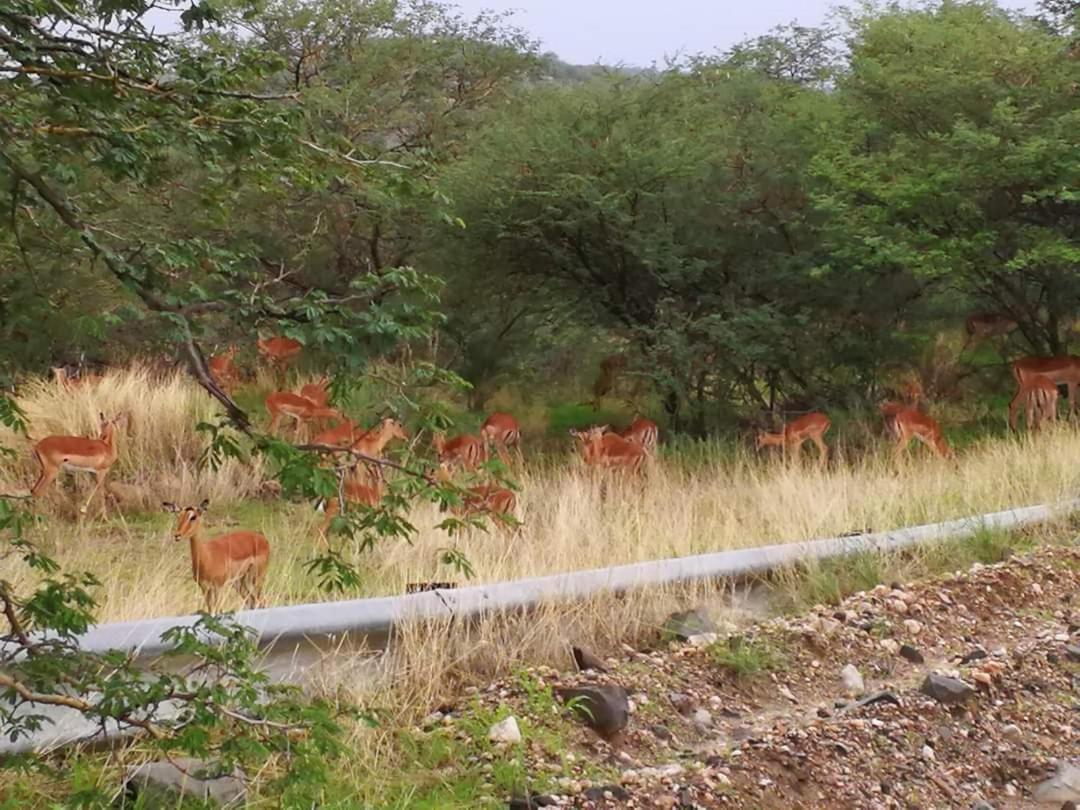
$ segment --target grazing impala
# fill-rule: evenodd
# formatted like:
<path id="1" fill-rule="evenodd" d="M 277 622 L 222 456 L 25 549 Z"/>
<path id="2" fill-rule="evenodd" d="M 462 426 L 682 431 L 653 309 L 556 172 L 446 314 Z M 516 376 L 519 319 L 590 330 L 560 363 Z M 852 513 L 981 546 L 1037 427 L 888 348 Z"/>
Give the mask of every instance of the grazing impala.
<path id="1" fill-rule="evenodd" d="M 505 518 L 513 518 L 517 503 L 516 495 L 512 490 L 494 485 L 481 485 L 468 488 L 462 491 L 461 503 L 450 507 L 452 514 L 462 518 L 469 518 L 490 515 L 498 519 L 504 529 L 510 529 L 513 524 Z M 436 480 L 445 483 L 452 483 L 450 469 L 444 465 L 439 465 L 436 472 Z"/>
<path id="2" fill-rule="evenodd" d="M 303 345 L 297 340 L 282 336 L 275 336 L 268 338 L 258 337 L 257 342 L 257 348 L 264 359 L 279 372 L 283 372 L 289 364 L 297 358 L 303 349 Z"/>
<path id="3" fill-rule="evenodd" d="M 1025 407 L 1027 430 L 1039 430 L 1046 421 L 1056 421 L 1059 392 L 1057 385 L 1047 378 L 1035 376 L 1029 378 L 1019 385 L 1018 389 L 1009 405 L 1009 424 L 1012 431 L 1017 431 L 1017 419 L 1020 408 Z"/>
<path id="4" fill-rule="evenodd" d="M 946 458 L 952 457 L 953 453 L 942 434 L 941 428 L 935 420 L 917 409 L 894 403 L 884 403 L 881 408 L 887 431 L 894 437 L 896 444 L 893 458 L 898 460 L 901 454 L 908 451 L 911 440 L 918 440 L 939 456 Z"/>
<path id="5" fill-rule="evenodd" d="M 41 467 L 41 474 L 31 490 L 32 497 L 39 497 L 53 482 L 61 470 L 93 472 L 96 477 L 96 483 L 90 497 L 80 511 L 85 514 L 94 496 L 104 485 L 109 471 L 119 457 L 116 436 L 117 429 L 127 424 L 127 414 L 122 414 L 110 419 L 99 413 L 99 435 L 97 439 L 67 436 L 49 436 L 36 443 L 33 448 L 33 454 Z M 102 510 L 104 514 L 105 504 L 103 495 Z"/>
<path id="6" fill-rule="evenodd" d="M 606 469 L 623 470 L 629 473 L 639 473 L 648 455 L 641 444 L 629 441 L 616 434 L 608 432 L 608 425 L 589 428 L 584 431 L 570 430 L 571 435 L 580 441 L 583 460 L 587 465 Z"/>
<path id="7" fill-rule="evenodd" d="M 377 506 L 381 500 L 385 491 L 385 483 L 380 466 L 359 462 L 352 470 L 343 483 L 344 494 L 347 502 L 363 504 L 372 507 Z M 395 418 L 387 417 L 382 420 L 379 425 L 363 434 L 352 443 L 351 450 L 370 458 L 379 459 L 388 444 L 395 439 L 407 441 L 409 437 L 402 425 Z M 325 508 L 325 519 L 319 533 L 325 538 L 327 530 L 332 520 L 340 511 L 340 503 L 338 497 L 327 500 Z"/>
<path id="8" fill-rule="evenodd" d="M 1021 387 L 1030 379 L 1042 377 L 1058 385 L 1064 384 L 1067 388 L 1070 418 L 1074 413 L 1076 406 L 1076 390 L 1080 380 L 1080 357 L 1072 356 L 1060 356 L 1056 357 L 1027 357 L 1014 362 L 1012 368 L 1014 376 Z"/>
<path id="9" fill-rule="evenodd" d="M 451 467 L 456 467 L 466 470 L 473 470 L 487 460 L 487 450 L 483 439 L 474 435 L 464 434 L 448 439 L 441 433 L 436 433 L 433 437 L 433 444 L 439 463 Z"/>
<path id="10" fill-rule="evenodd" d="M 298 434 L 302 423 L 325 419 L 341 419 L 341 415 L 336 409 L 317 406 L 309 400 L 292 392 L 278 391 L 268 395 L 265 401 L 267 409 L 271 417 L 268 432 L 274 433 L 282 417 L 287 416 L 295 420 L 295 429 Z"/>
<path id="11" fill-rule="evenodd" d="M 654 454 L 658 443 L 658 426 L 655 422 L 637 415 L 630 425 L 618 434 L 623 438 L 640 445 L 650 454 Z"/>
<path id="12" fill-rule="evenodd" d="M 335 425 L 319 433 L 311 440 L 315 444 L 346 448 L 351 446 L 366 433 L 365 429 L 348 418 L 344 418 Z"/>
<path id="13" fill-rule="evenodd" d="M 239 374 L 234 364 L 234 359 L 238 349 L 234 346 L 230 346 L 225 352 L 212 356 L 208 361 L 208 368 L 214 378 L 225 391 L 229 392 L 239 380 Z"/>
<path id="14" fill-rule="evenodd" d="M 830 429 L 831 421 L 824 413 L 814 412 L 800 417 L 785 425 L 780 433 L 758 432 L 756 440 L 757 449 L 769 446 L 781 446 L 785 452 L 791 450 L 796 461 L 800 457 L 803 444 L 807 441 L 811 441 L 817 446 L 820 466 L 825 467 L 828 456 L 828 447 L 822 437 Z"/>
<path id="15" fill-rule="evenodd" d="M 328 391 L 329 380 L 326 376 L 322 376 L 317 382 L 304 385 L 300 391 L 300 396 L 304 397 L 320 407 L 327 407 L 329 404 L 329 389 Z"/>
<path id="16" fill-rule="evenodd" d="M 508 449 L 513 448 L 520 454 L 520 443 L 521 433 L 519 423 L 511 414 L 496 412 L 487 417 L 481 428 L 480 434 L 485 443 L 493 445 L 499 457 L 505 464 L 509 464 Z"/>
<path id="17" fill-rule="evenodd" d="M 262 588 L 270 558 L 270 546 L 264 535 L 250 531 L 238 531 L 207 538 L 203 536 L 202 519 L 210 503 L 205 499 L 198 507 L 179 508 L 168 502 L 162 504 L 165 510 L 180 515 L 173 532 L 175 541 L 189 540 L 193 575 L 204 595 L 208 613 L 214 613 L 222 588 L 230 584 L 235 586 L 249 608 L 260 606 Z"/>

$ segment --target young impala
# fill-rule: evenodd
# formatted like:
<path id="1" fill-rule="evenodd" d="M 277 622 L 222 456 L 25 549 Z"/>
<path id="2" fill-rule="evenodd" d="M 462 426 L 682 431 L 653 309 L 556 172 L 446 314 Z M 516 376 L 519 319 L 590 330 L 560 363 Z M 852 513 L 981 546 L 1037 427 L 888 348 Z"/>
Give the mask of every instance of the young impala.
<path id="1" fill-rule="evenodd" d="M 513 447 L 520 457 L 520 443 L 521 433 L 519 423 L 511 414 L 496 412 L 487 417 L 481 428 L 480 435 L 486 444 L 492 445 L 504 464 L 509 464 L 508 450 Z"/>
<path id="2" fill-rule="evenodd" d="M 817 446 L 819 457 L 819 465 L 823 468 L 827 465 L 828 447 L 823 438 L 831 425 L 830 419 L 824 413 L 814 412 L 800 417 L 785 425 L 780 433 L 758 432 L 756 439 L 757 449 L 770 446 L 781 446 L 785 452 L 791 451 L 796 461 L 800 458 L 802 446 L 807 441 L 811 441 Z"/>
<path id="3" fill-rule="evenodd" d="M 1019 411 L 1022 406 L 1025 410 L 1027 430 L 1040 430 L 1045 421 L 1056 421 L 1059 392 L 1057 385 L 1045 377 L 1036 376 L 1029 378 L 1019 385 L 1017 391 L 1009 405 L 1008 417 L 1011 430 L 1016 432 Z"/>
<path id="4" fill-rule="evenodd" d="M 641 445 L 650 456 L 655 453 L 658 442 L 659 427 L 655 422 L 637 415 L 630 425 L 618 434 L 623 438 Z"/>
<path id="5" fill-rule="evenodd" d="M 640 473 L 648 454 L 642 445 L 625 439 L 617 434 L 608 432 L 608 425 L 589 428 L 583 431 L 570 430 L 570 434 L 581 442 L 581 449 L 583 460 L 587 465 L 604 469 L 621 470 L 634 474 Z"/>
<path id="6" fill-rule="evenodd" d="M 268 338 L 257 337 L 257 347 L 261 356 L 278 372 L 284 372 L 288 365 L 294 361 L 301 353 L 303 346 L 300 342 L 294 339 L 282 336 L 275 336 Z"/>
<path id="7" fill-rule="evenodd" d="M 222 587 L 234 584 L 250 609 L 260 606 L 262 588 L 270 558 L 270 546 L 264 535 L 250 531 L 238 531 L 207 538 L 203 534 L 202 523 L 209 501 L 205 500 L 197 507 L 180 508 L 169 502 L 161 504 L 166 511 L 180 514 L 173 533 L 175 542 L 189 540 L 193 576 L 204 594 L 208 613 L 214 613 Z"/>
<path id="8" fill-rule="evenodd" d="M 327 407 L 329 404 L 329 377 L 323 376 L 318 381 L 304 385 L 300 391 L 300 396 L 304 397 L 319 407 Z"/>
<path id="9" fill-rule="evenodd" d="M 439 463 L 452 467 L 457 467 L 464 470 L 473 470 L 487 460 L 487 450 L 483 439 L 474 435 L 466 434 L 460 435 L 448 440 L 442 433 L 436 433 L 433 437 L 433 444 Z"/>
<path id="10" fill-rule="evenodd" d="M 211 356 L 207 364 L 209 370 L 222 389 L 228 392 L 239 382 L 239 373 L 234 364 L 234 359 L 238 349 L 234 346 L 230 346 L 225 352 Z"/>
<path id="11" fill-rule="evenodd" d="M 896 441 L 894 459 L 898 461 L 901 454 L 908 451 L 911 440 L 918 440 L 940 457 L 951 458 L 953 453 L 943 436 L 940 426 L 933 418 L 917 409 L 893 403 L 884 403 L 881 408 L 887 431 Z"/>
<path id="12" fill-rule="evenodd" d="M 385 491 L 385 481 L 380 467 L 360 461 L 354 467 L 343 483 L 344 496 L 347 502 L 363 504 L 372 507 L 377 506 L 381 500 Z M 370 458 L 380 459 L 387 445 L 394 440 L 407 441 L 409 437 L 403 426 L 396 419 L 388 417 L 382 420 L 379 425 L 363 434 L 352 443 L 351 450 Z M 325 538 L 327 529 L 333 519 L 340 511 L 339 498 L 330 498 L 325 505 L 325 519 L 319 533 Z"/>
<path id="13" fill-rule="evenodd" d="M 1057 357 L 1029 357 L 1015 361 L 1012 366 L 1014 376 L 1020 386 L 1024 385 L 1026 381 L 1039 377 L 1044 378 L 1057 385 L 1064 384 L 1067 388 L 1070 418 L 1074 414 L 1076 406 L 1076 390 L 1080 382 L 1080 357 L 1072 356 L 1061 356 Z"/>
<path id="14" fill-rule="evenodd" d="M 32 497 L 38 497 L 51 485 L 61 470 L 93 472 L 96 477 L 96 484 L 89 498 L 80 511 L 85 514 L 96 493 L 104 486 L 108 473 L 118 458 L 116 438 L 117 429 L 127 425 L 127 414 L 122 414 L 110 419 L 99 413 L 99 435 L 96 439 L 68 436 L 49 436 L 36 443 L 33 448 L 33 454 L 41 467 L 41 472 L 31 491 Z M 104 492 L 101 512 L 105 511 Z"/>
<path id="15" fill-rule="evenodd" d="M 283 391 L 278 391 L 268 395 L 265 401 L 267 409 L 271 417 L 268 432 L 273 434 L 276 430 L 281 419 L 286 416 L 295 420 L 295 429 L 298 434 L 302 423 L 326 419 L 341 419 L 341 414 L 335 409 L 327 407 L 319 407 L 309 400 L 295 393 Z"/>
<path id="16" fill-rule="evenodd" d="M 516 495 L 512 490 L 494 485 L 480 485 L 464 489 L 461 494 L 461 503 L 450 507 L 451 512 L 457 517 L 466 518 L 480 517 L 490 515 L 497 519 L 504 529 L 510 529 L 513 524 L 505 518 L 513 518 L 517 503 Z M 444 465 L 438 465 L 435 478 L 442 483 L 452 483 L 452 476 L 449 468 Z"/>

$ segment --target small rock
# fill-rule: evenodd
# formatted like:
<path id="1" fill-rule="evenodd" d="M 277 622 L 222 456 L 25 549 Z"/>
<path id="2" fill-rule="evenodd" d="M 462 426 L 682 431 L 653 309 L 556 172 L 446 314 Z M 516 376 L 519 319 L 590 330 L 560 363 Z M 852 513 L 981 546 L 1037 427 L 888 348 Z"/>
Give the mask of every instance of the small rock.
<path id="1" fill-rule="evenodd" d="M 906 630 L 912 635 L 918 635 L 921 631 L 923 626 L 922 623 L 914 619 L 908 619 L 903 622 L 903 624 Z"/>
<path id="2" fill-rule="evenodd" d="M 914 664 L 921 664 L 925 662 L 923 655 L 914 647 L 905 643 L 899 649 L 899 655 L 906 660 Z"/>
<path id="3" fill-rule="evenodd" d="M 979 800 L 972 805 L 971 810 L 995 810 L 994 806 L 988 802 L 984 800 Z"/>
<path id="4" fill-rule="evenodd" d="M 668 695 L 669 701 L 679 714 L 689 717 L 696 709 L 698 705 L 696 700 L 686 694 L 678 692 L 673 692 Z"/>
<path id="5" fill-rule="evenodd" d="M 1019 726 L 1013 724 L 1009 724 L 1002 727 L 1001 732 L 1002 736 L 1010 741 L 1017 742 L 1022 738 L 1022 732 Z"/>
<path id="6" fill-rule="evenodd" d="M 865 692 L 865 686 L 863 678 L 858 669 L 853 664 L 848 664 L 841 670 L 840 677 L 846 693 L 852 697 L 857 697 Z"/>
<path id="7" fill-rule="evenodd" d="M 960 665 L 964 665 L 987 657 L 986 649 L 978 648 L 963 656 L 960 661 Z"/>
<path id="8" fill-rule="evenodd" d="M 488 737 L 491 742 L 501 743 L 515 744 L 522 742 L 522 736 L 516 719 L 513 715 L 508 717 L 492 726 L 489 731 Z"/>
<path id="9" fill-rule="evenodd" d="M 1065 645 L 1065 655 L 1067 659 L 1072 662 L 1080 662 L 1080 645 Z"/>
<path id="10" fill-rule="evenodd" d="M 128 769 L 124 779 L 125 791 L 133 798 L 141 799 L 140 807 L 175 806 L 179 797 L 226 806 L 238 806 L 246 801 L 246 790 L 244 776 L 238 769 L 227 775 L 216 775 L 212 765 L 201 760 L 190 758 L 176 758 L 170 761 L 150 762 Z"/>
<path id="11" fill-rule="evenodd" d="M 692 722 L 701 729 L 705 729 L 712 726 L 713 720 L 711 713 L 704 709 L 699 708 L 692 714 Z"/>
<path id="12" fill-rule="evenodd" d="M 793 703 L 798 703 L 798 700 L 788 687 L 781 685 L 776 688 L 780 695 Z"/>
<path id="13" fill-rule="evenodd" d="M 627 691 L 619 685 L 604 685 L 561 688 L 557 690 L 558 696 L 566 703 L 571 704 L 572 710 L 581 719 L 605 739 L 610 739 L 625 729 L 629 721 L 629 701 Z"/>
<path id="14" fill-rule="evenodd" d="M 920 754 L 923 759 L 931 762 L 935 760 L 936 756 L 933 748 L 928 745 L 924 745 L 921 750 Z"/>
<path id="15" fill-rule="evenodd" d="M 1019 791 L 1013 782 L 1007 782 L 1003 789 L 1004 795 L 1010 798 L 1013 798 L 1017 796 Z"/>
<path id="16" fill-rule="evenodd" d="M 663 740 L 671 740 L 673 736 L 672 732 L 666 726 L 658 724 L 650 725 L 649 729 L 656 738 Z"/>
<path id="17" fill-rule="evenodd" d="M 1034 788 L 1033 797 L 1036 802 L 1050 804 L 1060 804 L 1068 802 L 1080 802 L 1080 764 L 1060 760 L 1056 774 L 1042 782 Z"/>
<path id="18" fill-rule="evenodd" d="M 690 636 L 685 641 L 690 645 L 697 648 L 704 648 L 716 643 L 719 637 L 718 633 L 703 633 Z"/>
<path id="19" fill-rule="evenodd" d="M 894 655 L 901 651 L 901 645 L 893 639 L 889 638 L 883 638 L 879 643 L 882 648 L 891 655 Z"/>
<path id="20" fill-rule="evenodd" d="M 638 772 L 639 776 L 643 779 L 652 779 L 673 778 L 683 773 L 685 769 L 680 763 L 670 763 L 662 766 L 641 768 Z"/>
<path id="21" fill-rule="evenodd" d="M 665 636 L 674 638 L 680 641 L 688 641 L 691 637 L 711 633 L 718 633 L 718 628 L 709 618 L 702 609 L 693 609 L 687 611 L 675 613 L 668 617 L 663 626 L 662 631 Z"/>
<path id="22" fill-rule="evenodd" d="M 572 646 L 572 652 L 575 663 L 579 671 L 592 670 L 603 673 L 607 672 L 604 662 L 586 648 Z"/>
<path id="23" fill-rule="evenodd" d="M 961 680 L 936 673 L 928 674 L 920 687 L 919 691 L 945 705 L 960 705 L 976 693 L 973 687 Z"/>
<path id="24" fill-rule="evenodd" d="M 584 791 L 583 796 L 586 800 L 598 803 L 606 800 L 613 801 L 626 802 L 631 798 L 631 794 L 624 788 L 619 785 L 604 785 L 590 788 Z"/>
<path id="25" fill-rule="evenodd" d="M 892 599 L 888 601 L 888 606 L 891 611 L 901 614 L 906 614 L 908 611 L 908 606 L 904 601 L 897 599 Z"/>
<path id="26" fill-rule="evenodd" d="M 864 697 L 849 706 L 853 709 L 885 702 L 898 706 L 902 706 L 899 698 L 892 692 L 885 690 Z"/>
<path id="27" fill-rule="evenodd" d="M 509 810 L 530 810 L 541 807 L 558 806 L 559 802 L 555 797 L 548 795 L 540 795 L 535 794 L 524 797 L 515 797 L 510 800 L 508 806 Z"/>
<path id="28" fill-rule="evenodd" d="M 825 707 L 820 707 L 815 711 L 818 718 L 826 719 L 832 716 L 832 711 Z"/>

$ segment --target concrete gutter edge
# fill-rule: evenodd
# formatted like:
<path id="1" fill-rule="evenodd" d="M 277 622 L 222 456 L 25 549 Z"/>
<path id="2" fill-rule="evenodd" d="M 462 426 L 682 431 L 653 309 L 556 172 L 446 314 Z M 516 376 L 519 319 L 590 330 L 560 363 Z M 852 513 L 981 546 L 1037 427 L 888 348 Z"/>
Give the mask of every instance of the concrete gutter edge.
<path id="1" fill-rule="evenodd" d="M 239 612 L 234 617 L 255 631 L 260 645 L 265 647 L 306 638 L 330 638 L 353 634 L 385 634 L 401 622 L 471 617 L 487 612 L 531 608 L 545 601 L 583 598 L 606 592 L 622 592 L 643 587 L 758 574 L 811 559 L 824 560 L 870 551 L 894 551 L 929 542 L 971 536 L 981 529 L 1010 529 L 1037 523 L 1080 510 L 1080 498 L 1054 504 L 1025 507 L 890 531 L 733 550 L 644 562 L 400 596 L 293 605 Z M 169 649 L 160 636 L 171 627 L 192 625 L 199 617 L 193 615 L 97 625 L 79 639 L 86 651 L 124 650 L 143 656 L 155 656 Z"/>

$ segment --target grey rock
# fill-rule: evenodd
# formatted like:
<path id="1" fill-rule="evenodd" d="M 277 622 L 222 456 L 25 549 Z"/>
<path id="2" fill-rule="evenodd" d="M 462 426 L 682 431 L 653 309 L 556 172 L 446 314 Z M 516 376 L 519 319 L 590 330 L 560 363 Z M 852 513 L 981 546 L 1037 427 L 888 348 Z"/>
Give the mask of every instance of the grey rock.
<path id="1" fill-rule="evenodd" d="M 243 773 L 237 769 L 231 774 L 219 775 L 212 764 L 194 758 L 177 758 L 171 761 L 150 762 L 127 769 L 124 782 L 126 792 L 133 798 L 140 798 L 146 807 L 175 805 L 178 797 L 196 800 L 227 807 L 236 807 L 246 802 L 246 787 Z"/>
<path id="2" fill-rule="evenodd" d="M 841 670 L 840 677 L 845 691 L 849 696 L 856 697 L 865 692 L 865 686 L 863 678 L 858 669 L 853 664 L 848 664 Z"/>
<path id="3" fill-rule="evenodd" d="M 983 659 L 987 657 L 987 651 L 981 648 L 977 648 L 963 656 L 960 660 L 960 665 L 965 665 L 974 661 Z"/>
<path id="4" fill-rule="evenodd" d="M 659 724 L 654 724 L 649 727 L 649 729 L 654 736 L 658 739 L 665 740 L 669 740 L 673 739 L 673 734 L 666 726 Z"/>
<path id="5" fill-rule="evenodd" d="M 493 725 L 489 730 L 488 738 L 491 742 L 514 744 L 518 743 L 522 741 L 522 735 L 518 724 L 516 718 L 512 716 L 508 716 L 503 720 Z"/>
<path id="6" fill-rule="evenodd" d="M 525 797 L 517 797 L 510 799 L 508 806 L 509 810 L 532 810 L 536 808 L 554 806 L 558 806 L 559 802 L 553 796 L 533 794 Z"/>
<path id="7" fill-rule="evenodd" d="M 1022 738 L 1022 731 L 1019 726 L 1012 724 L 1004 725 L 1001 730 L 1002 736 L 1011 741 L 1016 742 Z"/>
<path id="8" fill-rule="evenodd" d="M 898 697 L 893 693 L 887 690 L 883 690 L 866 696 L 855 702 L 848 707 L 851 710 L 884 702 L 898 706 L 902 705 Z"/>
<path id="9" fill-rule="evenodd" d="M 563 702 L 570 704 L 574 713 L 605 739 L 610 739 L 625 729 L 629 721 L 629 703 L 627 691 L 619 685 L 608 684 L 602 685 L 558 688 L 557 694 Z"/>
<path id="10" fill-rule="evenodd" d="M 1072 662 L 1080 662 L 1080 645 L 1065 645 L 1065 655 L 1067 659 Z"/>
<path id="11" fill-rule="evenodd" d="M 699 708 L 692 714 L 692 722 L 701 729 L 706 729 L 712 726 L 713 720 L 711 713 L 704 709 Z"/>
<path id="12" fill-rule="evenodd" d="M 719 632 L 717 627 L 700 608 L 676 613 L 668 617 L 663 626 L 663 634 L 667 637 L 675 638 L 680 641 L 687 641 L 692 637 L 707 634 L 714 634 Z"/>
<path id="13" fill-rule="evenodd" d="M 1039 803 L 1060 805 L 1069 802 L 1080 802 L 1080 764 L 1066 761 L 1060 761 L 1056 773 L 1035 787 L 1033 793 L 1034 800 Z"/>
<path id="14" fill-rule="evenodd" d="M 959 705 L 965 702 L 975 694 L 975 689 L 964 681 L 935 673 L 928 674 L 920 687 L 919 691 L 945 705 Z"/>
<path id="15" fill-rule="evenodd" d="M 925 660 L 922 654 L 915 647 L 905 644 L 900 647 L 899 652 L 900 656 L 906 660 L 914 664 L 922 664 Z"/>
<path id="16" fill-rule="evenodd" d="M 994 806 L 988 802 L 984 800 L 979 800 L 972 805 L 971 810 L 995 810 Z"/>

